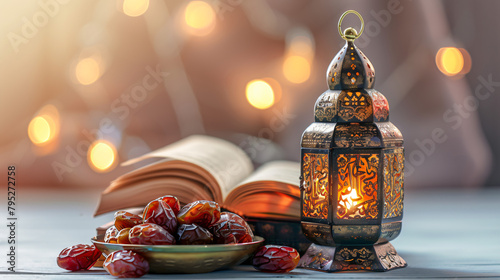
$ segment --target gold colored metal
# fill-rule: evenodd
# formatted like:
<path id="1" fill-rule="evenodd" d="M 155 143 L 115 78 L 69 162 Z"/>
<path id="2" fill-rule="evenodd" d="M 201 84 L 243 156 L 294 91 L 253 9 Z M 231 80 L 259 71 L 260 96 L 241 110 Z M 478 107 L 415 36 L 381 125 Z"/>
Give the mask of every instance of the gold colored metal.
<path id="1" fill-rule="evenodd" d="M 338 30 L 341 37 L 345 40 L 349 41 L 353 41 L 359 37 L 360 37 L 364 30 L 364 21 L 362 17 L 357 11 L 353 10 L 348 10 L 342 14 L 339 20 L 338 26 Z M 341 25 L 344 18 L 351 13 L 357 15 L 361 22 L 361 28 L 359 32 L 359 34 L 354 28 L 350 27 L 348 28 L 343 32 L 342 33 Z"/>
<path id="2" fill-rule="evenodd" d="M 205 273 L 230 267 L 242 263 L 264 243 L 263 237 L 255 236 L 253 242 L 234 244 L 187 245 L 147 245 L 107 243 L 103 242 L 104 235 L 99 235 L 91 239 L 95 246 L 106 256 L 111 253 L 118 250 L 131 250 L 141 255 L 149 262 L 150 268 L 150 273 Z"/>

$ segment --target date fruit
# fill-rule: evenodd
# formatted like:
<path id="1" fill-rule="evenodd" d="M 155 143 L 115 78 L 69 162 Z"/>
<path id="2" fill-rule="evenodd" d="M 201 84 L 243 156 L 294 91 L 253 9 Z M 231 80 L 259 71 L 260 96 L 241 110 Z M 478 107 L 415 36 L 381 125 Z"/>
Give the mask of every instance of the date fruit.
<path id="1" fill-rule="evenodd" d="M 290 271 L 294 269 L 297 265 L 300 259 L 298 252 L 293 248 L 285 246 L 267 245 L 260 248 L 254 256 L 253 259 L 253 266 L 257 269 L 264 272 L 285 273 Z"/>
<path id="2" fill-rule="evenodd" d="M 131 244 L 154 245 L 172 245 L 176 243 L 175 237 L 163 228 L 158 225 L 150 223 L 144 223 L 133 227 L 130 229 L 129 236 L 129 240 Z"/>
<path id="3" fill-rule="evenodd" d="M 230 244 L 252 242 L 254 236 L 252 231 L 250 227 L 245 220 L 238 215 L 230 212 L 223 212 L 219 221 L 213 226 L 210 229 L 214 236 L 215 243 L 222 244 Z"/>
<path id="4" fill-rule="evenodd" d="M 149 269 L 149 264 L 143 257 L 136 253 L 131 251 L 124 250 L 120 250 L 112 253 L 108 255 L 104 262 L 103 266 L 108 273 L 119 278 L 138 278 L 148 273 Z"/>
<path id="5" fill-rule="evenodd" d="M 109 243 L 117 243 L 117 238 L 118 232 L 119 232 L 115 226 L 110 226 L 106 231 L 104 238 L 104 242 Z"/>
<path id="6" fill-rule="evenodd" d="M 183 207 L 178 213 L 177 218 L 179 224 L 196 224 L 204 228 L 208 228 L 218 222 L 220 218 L 220 208 L 217 202 L 212 201 L 200 200 L 188 204 Z"/>
<path id="7" fill-rule="evenodd" d="M 143 217 L 143 223 L 153 223 L 158 225 L 162 227 L 170 233 L 175 234 L 177 230 L 177 220 L 176 216 L 170 206 L 162 200 L 153 200 L 144 208 Z"/>
<path id="8" fill-rule="evenodd" d="M 176 216 L 180 210 L 180 203 L 178 199 L 174 196 L 170 195 L 166 195 L 157 199 L 157 200 L 161 200 L 165 202 L 166 204 L 170 206 L 170 207 Z"/>
<path id="9" fill-rule="evenodd" d="M 57 259 L 58 266 L 64 269 L 72 271 L 82 270 L 86 270 L 91 268 L 101 255 L 101 252 L 93 245 L 80 244 L 72 246 L 66 248 L 61 251 Z"/>
<path id="10" fill-rule="evenodd" d="M 178 243 L 184 245 L 200 245 L 209 244 L 213 243 L 213 236 L 211 232 L 204 228 L 198 225 L 194 224 L 184 224 L 179 227 L 177 234 L 178 238 Z"/>
<path id="11" fill-rule="evenodd" d="M 118 234 L 117 235 L 117 243 L 120 244 L 131 244 L 129 240 L 129 233 L 131 229 L 132 228 L 125 228 L 121 230 L 120 230 Z"/>
<path id="12" fill-rule="evenodd" d="M 140 216 L 130 213 L 126 211 L 117 211 L 114 216 L 115 220 L 115 226 L 119 231 L 125 228 L 130 228 L 143 222 L 143 220 Z"/>

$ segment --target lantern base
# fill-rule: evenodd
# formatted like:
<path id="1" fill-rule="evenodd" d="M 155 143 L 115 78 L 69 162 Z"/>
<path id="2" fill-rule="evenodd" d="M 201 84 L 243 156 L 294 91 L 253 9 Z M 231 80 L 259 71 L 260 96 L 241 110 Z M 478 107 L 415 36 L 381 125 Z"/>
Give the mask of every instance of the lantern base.
<path id="1" fill-rule="evenodd" d="M 398 268 L 402 268 L 407 266 L 406 261 L 400 257 L 392 245 L 388 242 L 386 243 L 363 246 L 355 245 L 340 245 L 337 247 L 323 246 L 312 243 L 308 250 L 300 260 L 298 267 L 303 268 L 323 271 L 328 272 L 353 271 L 386 271 Z"/>

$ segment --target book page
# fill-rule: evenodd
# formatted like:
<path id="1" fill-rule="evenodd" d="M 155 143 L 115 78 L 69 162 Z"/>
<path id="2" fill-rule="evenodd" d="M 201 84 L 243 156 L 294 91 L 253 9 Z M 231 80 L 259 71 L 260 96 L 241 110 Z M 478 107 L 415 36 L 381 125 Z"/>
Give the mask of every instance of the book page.
<path id="1" fill-rule="evenodd" d="M 300 166 L 299 162 L 287 161 L 273 161 L 263 165 L 255 171 L 252 175 L 248 177 L 243 181 L 237 184 L 241 186 L 252 182 L 263 181 L 274 181 L 292 185 L 299 186 Z"/>
<path id="2" fill-rule="evenodd" d="M 224 204 L 226 208 L 243 214 L 248 217 L 261 218 L 282 218 L 296 220 L 300 215 L 300 191 L 299 187 L 300 165 L 298 162 L 284 161 L 276 161 L 265 164 L 254 172 L 254 173 L 239 184 L 228 196 Z"/>
<path id="3" fill-rule="evenodd" d="M 237 146 L 224 140 L 209 136 L 193 135 L 170 145 L 147 154 L 138 158 L 127 161 L 122 165 L 129 165 L 145 159 L 154 157 L 175 159 L 193 163 L 203 168 L 212 174 L 219 185 L 221 190 L 222 200 L 224 200 L 231 190 L 233 188 L 253 171 L 253 166 L 248 156 Z"/>

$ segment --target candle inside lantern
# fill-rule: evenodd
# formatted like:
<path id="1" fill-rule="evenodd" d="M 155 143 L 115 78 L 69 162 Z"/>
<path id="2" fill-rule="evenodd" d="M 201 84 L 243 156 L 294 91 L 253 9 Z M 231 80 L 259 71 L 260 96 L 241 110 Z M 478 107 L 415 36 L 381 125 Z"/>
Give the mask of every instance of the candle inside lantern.
<path id="1" fill-rule="evenodd" d="M 344 199 L 339 203 L 343 203 L 343 206 L 350 210 L 352 210 L 352 208 L 358 204 L 357 200 L 361 199 L 359 198 L 355 188 L 353 188 L 349 187 L 348 189 L 349 193 L 345 195 L 342 195 L 342 199 Z"/>

